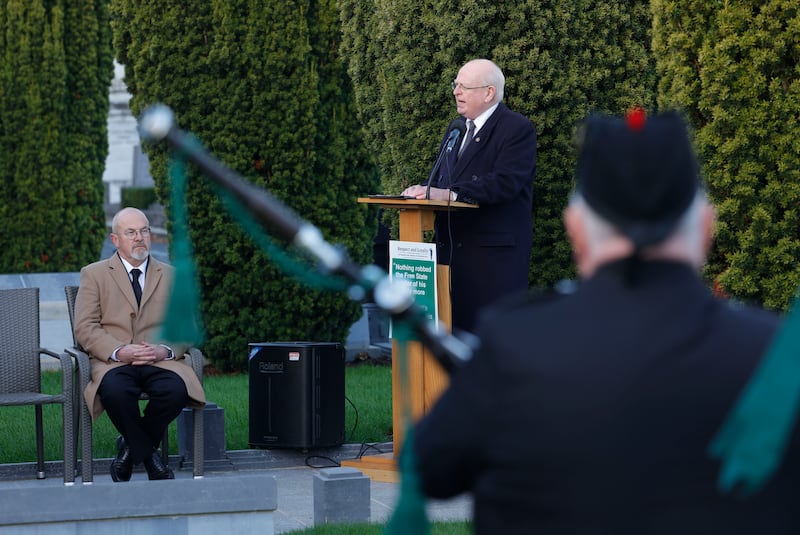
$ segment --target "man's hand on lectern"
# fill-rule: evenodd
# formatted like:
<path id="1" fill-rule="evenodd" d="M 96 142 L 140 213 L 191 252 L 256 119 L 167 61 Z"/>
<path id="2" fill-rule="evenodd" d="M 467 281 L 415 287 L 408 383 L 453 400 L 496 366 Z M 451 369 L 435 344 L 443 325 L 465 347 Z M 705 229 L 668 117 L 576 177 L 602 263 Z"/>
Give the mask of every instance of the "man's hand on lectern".
<path id="1" fill-rule="evenodd" d="M 426 192 L 429 190 L 425 186 L 419 185 L 414 185 L 405 189 L 402 193 L 402 195 L 410 196 L 420 200 L 426 199 Z M 430 193 L 430 199 L 444 201 L 453 200 L 454 196 L 449 189 L 445 189 L 432 187 L 429 189 Z"/>

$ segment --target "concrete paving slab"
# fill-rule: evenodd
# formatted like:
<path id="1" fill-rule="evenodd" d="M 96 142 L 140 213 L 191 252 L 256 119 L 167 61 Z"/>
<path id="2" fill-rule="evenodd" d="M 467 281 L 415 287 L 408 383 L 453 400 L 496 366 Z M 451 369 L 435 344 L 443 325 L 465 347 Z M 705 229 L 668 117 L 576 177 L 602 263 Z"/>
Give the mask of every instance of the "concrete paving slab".
<path id="1" fill-rule="evenodd" d="M 331 467 L 330 463 L 323 467 L 307 466 L 305 462 L 309 456 L 319 454 L 334 461 L 356 454 L 362 447 L 357 444 L 347 444 L 339 448 L 327 448 L 321 451 L 302 452 L 293 450 L 244 450 L 228 452 L 228 461 L 211 466 L 215 471 L 207 471 L 205 478 L 234 477 L 258 473 L 268 474 L 275 478 L 277 489 L 277 508 L 272 515 L 275 534 L 284 534 L 314 526 L 314 479 L 322 469 Z M 19 479 L 20 465 L 0 465 L 0 489 L 29 489 L 63 486 L 63 481 L 48 463 L 48 479 L 38 480 L 33 478 L 33 467 L 22 467 L 23 473 L 32 475 L 24 479 Z M 370 522 L 384 523 L 390 519 L 399 496 L 400 484 L 370 481 Z M 450 500 L 429 500 L 426 508 L 430 521 L 455 521 L 471 519 L 472 500 L 470 496 L 464 495 Z M 125 483 L 113 483 L 108 472 L 109 458 L 95 461 L 95 476 L 93 486 L 125 485 Z M 131 481 L 155 485 L 162 482 L 147 482 L 147 475 L 137 466 Z M 191 470 L 180 469 L 175 471 L 176 479 L 192 479 Z M 380 446 L 384 449 L 392 449 L 385 443 Z M 170 461 L 174 469 L 178 461 Z"/>

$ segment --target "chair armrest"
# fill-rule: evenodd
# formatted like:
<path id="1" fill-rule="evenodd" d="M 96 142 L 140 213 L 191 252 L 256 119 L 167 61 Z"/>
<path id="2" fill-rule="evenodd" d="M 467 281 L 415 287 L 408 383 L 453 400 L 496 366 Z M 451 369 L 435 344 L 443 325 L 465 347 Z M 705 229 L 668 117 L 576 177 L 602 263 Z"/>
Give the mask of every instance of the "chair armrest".
<path id="1" fill-rule="evenodd" d="M 91 373 L 90 360 L 88 354 L 74 347 L 65 349 L 66 354 L 75 360 L 78 372 L 79 392 L 83 392 L 90 381 L 91 377 Z"/>
<path id="2" fill-rule="evenodd" d="M 39 354 L 58 359 L 60 362 L 62 373 L 62 389 L 64 393 L 72 392 L 73 386 L 73 373 L 74 369 L 73 360 L 71 356 L 65 353 L 59 354 L 45 348 L 39 347 L 38 352 Z"/>
<path id="3" fill-rule="evenodd" d="M 186 355 L 198 379 L 201 384 L 203 383 L 203 377 L 204 357 L 201 351 L 194 347 L 192 347 L 187 350 Z"/>
<path id="4" fill-rule="evenodd" d="M 38 352 L 39 354 L 58 359 L 60 362 L 62 373 L 62 389 L 63 395 L 71 395 L 73 388 L 73 373 L 74 369 L 73 360 L 71 356 L 65 353 L 59 354 L 47 349 L 39 347 Z"/>

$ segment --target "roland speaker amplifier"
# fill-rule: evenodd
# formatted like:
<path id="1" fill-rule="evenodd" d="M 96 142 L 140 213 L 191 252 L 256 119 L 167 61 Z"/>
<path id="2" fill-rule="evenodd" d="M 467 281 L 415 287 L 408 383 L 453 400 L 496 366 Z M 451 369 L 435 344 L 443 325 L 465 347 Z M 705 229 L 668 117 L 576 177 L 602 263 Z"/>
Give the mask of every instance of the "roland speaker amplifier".
<path id="1" fill-rule="evenodd" d="M 277 343 L 249 343 L 249 443 L 250 447 L 308 449 L 318 447 L 338 446 L 344 442 L 345 427 L 345 376 L 344 372 L 345 354 L 343 346 L 337 343 L 305 342 L 281 342 Z"/>

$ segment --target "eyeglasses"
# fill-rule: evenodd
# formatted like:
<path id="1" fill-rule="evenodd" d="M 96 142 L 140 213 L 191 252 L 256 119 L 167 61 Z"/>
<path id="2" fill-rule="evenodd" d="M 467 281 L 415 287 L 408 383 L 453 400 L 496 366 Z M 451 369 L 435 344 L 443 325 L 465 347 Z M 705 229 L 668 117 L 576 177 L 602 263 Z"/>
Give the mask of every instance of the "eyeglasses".
<path id="1" fill-rule="evenodd" d="M 464 91 L 466 91 L 481 88 L 486 88 L 491 86 L 490 84 L 488 85 L 469 87 L 466 86 L 461 83 L 452 80 L 451 85 L 451 89 L 455 91 L 458 87 L 459 88 Z"/>
<path id="2" fill-rule="evenodd" d="M 128 229 L 123 232 L 124 236 L 129 239 L 134 239 L 137 235 L 141 235 L 142 238 L 146 238 L 150 236 L 152 230 L 148 227 L 146 227 L 137 230 L 133 229 Z"/>

